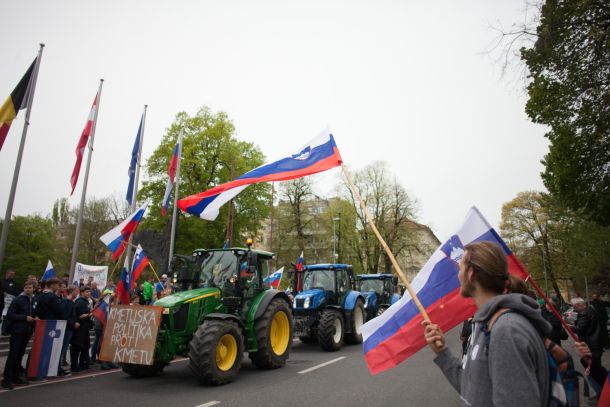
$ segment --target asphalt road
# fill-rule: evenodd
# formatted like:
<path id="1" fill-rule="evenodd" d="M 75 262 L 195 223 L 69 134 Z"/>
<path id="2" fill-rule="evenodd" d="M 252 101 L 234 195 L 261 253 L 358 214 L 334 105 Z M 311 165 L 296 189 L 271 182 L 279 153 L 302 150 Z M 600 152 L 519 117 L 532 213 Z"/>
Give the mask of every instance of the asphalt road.
<path id="1" fill-rule="evenodd" d="M 47 407 L 76 405 L 85 407 L 110 406 L 182 407 L 241 406 L 257 407 L 282 406 L 405 406 L 457 406 L 461 405 L 457 394 L 443 377 L 439 369 L 432 363 L 433 355 L 430 349 L 424 349 L 398 367 L 375 376 L 370 375 L 364 361 L 361 345 L 344 346 L 339 352 L 324 352 L 316 345 L 307 345 L 295 339 L 288 364 L 284 367 L 276 370 L 261 370 L 254 367 L 246 355 L 236 382 L 224 386 L 213 387 L 201 386 L 191 374 L 186 360 L 175 361 L 158 377 L 137 379 L 128 376 L 121 371 L 97 371 L 62 379 L 52 379 L 45 382 L 0 392 L 0 406 Z M 449 344 L 457 353 L 460 348 L 457 329 L 448 334 Z"/>

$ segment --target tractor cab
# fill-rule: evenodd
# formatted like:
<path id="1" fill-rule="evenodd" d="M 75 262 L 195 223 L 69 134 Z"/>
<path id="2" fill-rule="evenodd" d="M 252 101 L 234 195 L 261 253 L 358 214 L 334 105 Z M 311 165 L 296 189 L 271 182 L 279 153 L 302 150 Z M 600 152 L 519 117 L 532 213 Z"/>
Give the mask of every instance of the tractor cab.
<path id="1" fill-rule="evenodd" d="M 364 322 L 364 298 L 355 288 L 355 283 L 352 266 L 344 264 L 318 264 L 302 267 L 302 291 L 296 294 L 293 301 L 294 328 L 295 334 L 304 342 L 318 342 L 324 350 L 339 350 L 344 340 L 348 343 L 362 343 L 361 327 Z M 295 272 L 295 281 L 297 277 Z"/>
<path id="2" fill-rule="evenodd" d="M 367 321 L 381 314 L 390 306 L 401 298 L 398 288 L 398 281 L 397 277 L 390 274 L 362 274 L 356 276 L 357 287 L 365 298 L 365 309 L 367 317 Z"/>

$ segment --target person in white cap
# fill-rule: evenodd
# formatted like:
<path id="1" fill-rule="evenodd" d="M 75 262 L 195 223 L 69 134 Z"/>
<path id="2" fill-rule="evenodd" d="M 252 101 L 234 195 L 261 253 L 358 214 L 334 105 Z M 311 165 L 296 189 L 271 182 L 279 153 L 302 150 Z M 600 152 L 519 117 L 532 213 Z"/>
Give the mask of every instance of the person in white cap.
<path id="1" fill-rule="evenodd" d="M 167 274 L 163 274 L 161 277 L 161 281 L 157 282 L 155 285 L 155 293 L 156 299 L 157 299 L 161 298 L 166 287 L 167 282 L 168 278 Z"/>

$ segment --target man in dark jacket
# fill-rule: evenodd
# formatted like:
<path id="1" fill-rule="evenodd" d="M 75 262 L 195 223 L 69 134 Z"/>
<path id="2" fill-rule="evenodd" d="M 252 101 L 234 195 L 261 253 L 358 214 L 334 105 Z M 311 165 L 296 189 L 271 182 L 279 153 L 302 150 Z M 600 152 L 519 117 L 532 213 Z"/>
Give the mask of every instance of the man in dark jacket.
<path id="1" fill-rule="evenodd" d="M 74 285 L 69 285 L 66 290 L 66 297 L 61 300 L 62 315 L 62 319 L 66 321 L 66 331 L 64 336 L 58 370 L 58 376 L 66 376 L 70 374 L 62 368 L 62 361 L 64 361 L 66 353 L 75 329 L 79 328 L 80 325 L 77 321 L 76 310 L 76 306 L 74 301 L 79 294 L 79 289 Z"/>
<path id="2" fill-rule="evenodd" d="M 88 369 L 90 341 L 89 332 L 92 326 L 91 319 L 90 288 L 85 286 L 80 289 L 80 296 L 76 301 L 75 305 L 76 315 L 76 319 L 79 325 L 74 331 L 72 336 L 70 353 L 71 359 L 71 368 L 72 372 L 76 372 Z"/>
<path id="3" fill-rule="evenodd" d="M 555 343 L 561 346 L 561 340 L 565 340 L 568 339 L 568 335 L 563 327 L 561 322 L 555 315 L 551 310 L 551 305 L 546 303 L 543 309 L 542 307 L 542 317 L 546 320 L 551 324 L 552 330 L 548 337 L 550 339 Z M 553 306 L 555 306 L 553 300 L 551 300 Z"/>
<path id="4" fill-rule="evenodd" d="M 4 374 L 4 378 L 1 383 L 2 387 L 9 389 L 13 389 L 13 385 L 17 385 L 28 384 L 27 380 L 19 377 L 22 359 L 25 353 L 26 348 L 34 327 L 34 322 L 36 318 L 34 315 L 33 292 L 33 285 L 30 283 L 25 283 L 23 293 L 16 297 L 12 302 L 7 313 L 6 319 L 9 324 L 8 331 L 10 334 L 10 343 L 9 354 L 5 365 Z"/>
<path id="5" fill-rule="evenodd" d="M 59 281 L 55 277 L 45 281 L 45 288 L 37 299 L 36 308 L 36 316 L 42 320 L 63 320 L 62 315 L 63 313 L 61 305 L 61 298 L 55 294 L 59 287 Z"/>
<path id="6" fill-rule="evenodd" d="M 595 310 L 587 306 L 586 302 L 581 298 L 576 297 L 571 300 L 572 305 L 578 314 L 576 323 L 573 329 L 580 339 L 586 343 L 591 351 L 592 355 L 591 361 L 590 376 L 598 383 L 602 386 L 607 377 L 607 371 L 602 367 L 601 360 L 605 345 L 607 344 L 607 333 L 605 334 L 606 327 L 601 325 L 597 314 Z"/>

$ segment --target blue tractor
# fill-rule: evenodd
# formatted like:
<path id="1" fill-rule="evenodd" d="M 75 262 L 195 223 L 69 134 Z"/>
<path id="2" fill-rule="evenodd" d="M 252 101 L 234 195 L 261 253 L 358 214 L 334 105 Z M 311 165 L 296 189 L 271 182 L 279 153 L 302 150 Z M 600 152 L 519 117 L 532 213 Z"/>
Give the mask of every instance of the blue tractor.
<path id="1" fill-rule="evenodd" d="M 367 321 L 380 315 L 390 306 L 396 302 L 401 298 L 398 288 L 398 281 L 397 277 L 390 274 L 361 274 L 356 276 L 357 288 L 361 292 L 365 299 L 365 309 Z"/>
<path id="2" fill-rule="evenodd" d="M 344 342 L 348 344 L 357 344 L 362 343 L 361 327 L 365 321 L 364 296 L 359 292 L 355 290 L 355 281 L 352 266 L 344 264 L 319 264 L 302 267 L 302 291 L 296 294 L 293 301 L 294 334 L 304 343 L 319 343 L 323 350 L 330 351 L 335 351 L 340 349 Z M 294 288 L 297 287 L 298 272 L 296 272 Z"/>

